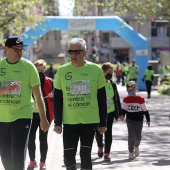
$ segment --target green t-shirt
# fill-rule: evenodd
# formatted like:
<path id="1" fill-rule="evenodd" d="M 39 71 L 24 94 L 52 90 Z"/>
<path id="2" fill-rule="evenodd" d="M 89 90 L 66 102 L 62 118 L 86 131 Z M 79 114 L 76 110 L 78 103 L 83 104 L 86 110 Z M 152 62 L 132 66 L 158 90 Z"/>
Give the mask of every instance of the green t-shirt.
<path id="1" fill-rule="evenodd" d="M 107 113 L 111 113 L 111 112 L 115 111 L 115 103 L 113 102 L 114 92 L 112 85 L 110 81 L 108 81 L 105 86 L 107 99 Z"/>
<path id="2" fill-rule="evenodd" d="M 122 66 L 122 72 L 126 73 L 127 71 L 128 73 L 128 66 Z"/>
<path id="3" fill-rule="evenodd" d="M 163 67 L 163 74 L 165 75 L 169 73 L 169 69 L 170 69 L 167 65 L 167 67 Z"/>
<path id="4" fill-rule="evenodd" d="M 152 70 L 147 70 L 149 69 L 146 70 L 144 76 L 145 74 L 145 80 L 152 81 L 152 76 L 154 75 L 154 71 Z"/>
<path id="5" fill-rule="evenodd" d="M 0 71 L 1 69 L 0 76 L 0 88 L 7 85 L 11 82 L 17 82 L 20 86 L 15 90 L 9 93 L 4 94 L 0 95 L 0 111 L 1 109 L 0 116 L 0 122 L 10 122 L 23 118 L 27 118 L 31 119 L 32 117 L 33 105 L 32 92 L 31 88 L 40 84 L 39 76 L 37 70 L 33 64 L 28 60 L 22 58 L 18 63 L 14 64 L 9 64 L 6 60 L 6 58 L 4 58 L 0 60 Z"/>
<path id="6" fill-rule="evenodd" d="M 59 68 L 55 77 L 54 86 L 57 89 L 62 90 L 63 94 L 63 124 L 78 124 L 83 123 L 81 124 L 99 123 L 99 110 L 98 106 L 97 95 L 98 89 L 99 89 L 105 86 L 105 78 L 102 70 L 98 65 L 88 61 L 86 61 L 85 65 L 81 67 L 77 68 L 72 66 L 72 64 L 70 63 L 64 65 Z"/>
<path id="7" fill-rule="evenodd" d="M 129 66 L 128 71 L 129 71 L 128 76 L 129 79 L 132 79 L 137 78 L 139 69 L 140 68 L 136 65 L 132 66 Z"/>

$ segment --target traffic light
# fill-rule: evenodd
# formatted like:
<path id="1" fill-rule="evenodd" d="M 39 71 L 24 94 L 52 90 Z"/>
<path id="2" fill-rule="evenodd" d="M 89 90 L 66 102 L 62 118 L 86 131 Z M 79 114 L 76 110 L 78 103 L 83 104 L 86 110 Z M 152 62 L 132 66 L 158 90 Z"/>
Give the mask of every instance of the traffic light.
<path id="1" fill-rule="evenodd" d="M 153 17 L 151 20 L 151 28 L 156 28 L 156 21 Z"/>
<path id="2" fill-rule="evenodd" d="M 93 47 L 95 44 L 95 40 L 93 36 L 91 39 L 91 46 Z"/>

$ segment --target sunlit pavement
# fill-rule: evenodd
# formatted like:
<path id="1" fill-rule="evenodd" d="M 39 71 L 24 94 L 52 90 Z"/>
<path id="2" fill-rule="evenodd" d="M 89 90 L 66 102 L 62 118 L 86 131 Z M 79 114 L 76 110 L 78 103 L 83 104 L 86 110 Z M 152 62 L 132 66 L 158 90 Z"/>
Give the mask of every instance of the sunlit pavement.
<path id="1" fill-rule="evenodd" d="M 126 123 L 120 121 L 114 122 L 113 129 L 113 140 L 110 157 L 111 157 L 111 162 L 108 163 L 103 160 L 103 158 L 98 159 L 97 152 L 98 150 L 95 139 L 94 142 L 92 152 L 93 170 L 109 170 L 113 169 L 122 170 L 170 170 L 170 122 L 169 118 L 170 114 L 170 97 L 164 95 L 160 95 L 157 91 L 152 91 L 151 98 L 146 100 L 147 106 L 149 110 L 151 118 L 151 127 L 147 127 L 144 121 L 144 123 L 142 139 L 140 147 L 140 156 L 135 159 L 136 160 L 131 161 L 128 159 L 127 138 L 127 130 Z M 65 168 L 63 161 L 62 135 L 58 135 L 53 132 L 53 125 L 51 125 L 48 138 L 49 143 L 49 147 L 47 159 L 46 163 L 47 167 L 47 170 L 64 170 Z M 118 85 L 118 90 L 120 94 L 121 102 L 126 93 L 125 86 Z M 77 157 L 77 166 L 78 170 L 80 169 L 80 163 L 79 150 L 78 148 Z M 38 150 L 39 146 L 38 140 L 37 141 L 37 162 L 39 162 L 39 154 Z M 137 92 L 142 95 L 146 98 L 146 92 L 142 91 L 143 92 Z M 29 161 L 27 154 L 26 167 Z M 0 170 L 3 170 L 1 163 L 0 164 Z M 36 138 L 38 139 L 38 133 Z M 37 170 L 40 168 L 34 168 Z"/>

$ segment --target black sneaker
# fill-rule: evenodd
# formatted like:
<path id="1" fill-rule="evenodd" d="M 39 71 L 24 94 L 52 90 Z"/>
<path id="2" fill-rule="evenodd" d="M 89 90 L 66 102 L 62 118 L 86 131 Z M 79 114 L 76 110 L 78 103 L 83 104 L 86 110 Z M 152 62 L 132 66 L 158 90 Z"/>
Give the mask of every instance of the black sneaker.
<path id="1" fill-rule="evenodd" d="M 104 160 L 109 162 L 110 161 L 111 161 L 110 157 L 108 156 L 104 156 Z"/>
<path id="2" fill-rule="evenodd" d="M 101 158 L 103 157 L 103 148 L 99 148 L 98 151 L 98 157 Z"/>

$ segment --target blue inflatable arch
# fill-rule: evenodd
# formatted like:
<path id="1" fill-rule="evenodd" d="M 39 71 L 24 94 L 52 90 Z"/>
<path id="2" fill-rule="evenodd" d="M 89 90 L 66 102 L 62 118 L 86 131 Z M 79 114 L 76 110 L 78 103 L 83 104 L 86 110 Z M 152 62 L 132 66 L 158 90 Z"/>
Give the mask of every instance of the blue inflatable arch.
<path id="1" fill-rule="evenodd" d="M 49 31 L 54 30 L 90 30 L 113 31 L 125 40 L 134 47 L 134 51 L 136 62 L 136 63 L 139 67 L 139 73 L 137 81 L 137 86 L 138 90 L 144 90 L 146 89 L 145 85 L 141 80 L 148 65 L 148 42 L 146 38 L 137 32 L 130 26 L 120 18 L 117 16 L 111 16 L 107 17 L 105 16 L 99 17 L 101 16 L 83 17 L 66 17 L 50 16 L 46 16 L 48 17 L 44 17 L 42 21 L 36 24 L 34 28 L 29 29 L 29 30 L 22 34 L 22 38 L 24 39 L 25 44 L 30 45 L 40 38 Z M 26 57 L 28 56 L 23 56 Z"/>

